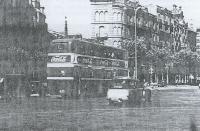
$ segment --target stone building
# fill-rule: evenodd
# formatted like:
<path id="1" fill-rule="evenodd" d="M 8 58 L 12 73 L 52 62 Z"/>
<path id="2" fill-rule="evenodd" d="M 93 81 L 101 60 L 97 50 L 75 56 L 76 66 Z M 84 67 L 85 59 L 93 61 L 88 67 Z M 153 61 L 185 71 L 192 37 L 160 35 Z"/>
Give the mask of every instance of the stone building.
<path id="1" fill-rule="evenodd" d="M 186 41 L 188 45 L 191 50 L 191 51 L 196 52 L 197 50 L 197 39 L 196 41 L 197 36 L 197 32 L 192 29 L 188 28 L 187 31 L 187 39 L 186 40 L 188 41 Z"/>
<path id="2" fill-rule="evenodd" d="M 137 22 L 136 26 L 137 30 L 137 36 L 138 40 L 145 40 L 147 45 L 151 48 L 162 49 L 167 48 L 172 54 L 178 52 L 183 49 L 189 48 L 194 52 L 196 47 L 195 40 L 196 34 L 193 30 L 189 29 L 187 24 L 184 19 L 184 15 L 181 7 L 174 5 L 172 10 L 163 7 L 157 6 L 148 7 L 144 7 L 136 1 L 122 0 L 90 0 L 93 8 L 92 13 L 92 37 L 103 41 L 107 45 L 122 48 L 122 43 L 127 40 L 134 41 L 135 29 L 135 21 Z M 154 62 L 153 69 L 154 74 L 153 75 L 155 81 L 159 81 L 158 78 L 167 79 L 163 77 L 166 76 L 169 65 L 172 66 L 170 63 L 159 64 L 156 62 Z M 148 62 L 143 58 L 143 54 L 138 54 L 138 72 L 141 74 L 143 66 L 147 69 L 146 71 L 148 74 L 150 67 Z M 129 52 L 129 56 L 130 58 L 129 63 L 130 69 L 133 75 L 135 65 L 134 58 L 134 53 Z M 136 13 L 136 21 L 134 20 L 135 15 L 135 11 L 136 7 L 138 9 Z M 174 71 L 174 75 L 179 72 Z M 140 9 L 137 7 L 141 7 Z M 143 75 L 139 74 L 137 75 Z"/>
<path id="3" fill-rule="evenodd" d="M 24 75 L 27 80 L 30 81 L 36 80 L 45 81 L 46 77 L 46 60 L 47 48 L 50 41 L 49 39 L 49 35 L 47 31 L 47 25 L 45 22 L 46 17 L 44 13 L 44 7 L 41 6 L 39 0 L 0 0 L 0 47 L 1 45 L 0 52 L 0 78 L 4 77 L 8 74 L 19 74 Z"/>
<path id="4" fill-rule="evenodd" d="M 116 47 L 120 47 L 122 40 L 125 36 L 125 30 L 124 32 L 125 26 L 124 11 L 123 7 L 126 0 L 118 0 L 114 1 L 110 0 L 91 0 L 91 4 L 93 8 L 92 17 L 92 38 L 96 38 L 107 39 L 104 41 L 106 45 L 114 46 Z"/>
<path id="5" fill-rule="evenodd" d="M 200 28 L 199 28 L 195 31 L 197 32 L 196 41 L 196 49 L 199 54 L 200 52 Z"/>
<path id="6" fill-rule="evenodd" d="M 92 17 L 92 37 L 94 38 L 103 37 L 105 40 L 105 44 L 112 46 L 121 47 L 121 42 L 125 39 L 134 39 L 134 27 L 135 23 L 134 18 L 135 14 L 134 9 L 142 5 L 137 2 L 132 2 L 128 0 L 91 0 L 91 4 L 93 8 Z M 148 37 L 148 38 L 162 43 L 165 42 L 172 47 L 174 51 L 177 51 L 185 47 L 187 31 L 187 24 L 184 20 L 184 16 L 181 8 L 174 5 L 173 10 L 169 10 L 160 6 L 156 6 L 155 9 L 154 14 L 148 11 L 148 7 L 143 10 L 138 10 L 137 15 L 137 35 L 140 39 L 140 37 Z"/>

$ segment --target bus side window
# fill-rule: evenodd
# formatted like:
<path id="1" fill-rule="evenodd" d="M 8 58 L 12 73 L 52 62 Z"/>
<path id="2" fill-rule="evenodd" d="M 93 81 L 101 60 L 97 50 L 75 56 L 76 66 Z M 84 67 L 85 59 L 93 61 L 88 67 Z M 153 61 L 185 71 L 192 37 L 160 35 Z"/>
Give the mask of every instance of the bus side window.
<path id="1" fill-rule="evenodd" d="M 89 52 L 90 51 L 89 55 L 94 56 L 94 51 L 91 45 L 89 46 L 88 47 Z"/>
<path id="2" fill-rule="evenodd" d="M 64 47 L 65 52 L 71 52 L 70 49 L 70 44 L 67 42 L 65 45 L 65 49 Z"/>
<path id="3" fill-rule="evenodd" d="M 100 50 L 98 46 L 95 48 L 96 47 L 92 48 L 95 50 L 95 56 L 99 57 L 97 56 L 99 56 L 99 52 Z"/>
<path id="4" fill-rule="evenodd" d="M 66 47 L 62 44 L 58 44 L 57 47 L 58 52 L 63 52 L 64 51 L 64 47 Z"/>
<path id="5" fill-rule="evenodd" d="M 77 53 L 77 45 L 74 41 L 72 44 L 71 42 L 71 52 L 73 53 Z"/>

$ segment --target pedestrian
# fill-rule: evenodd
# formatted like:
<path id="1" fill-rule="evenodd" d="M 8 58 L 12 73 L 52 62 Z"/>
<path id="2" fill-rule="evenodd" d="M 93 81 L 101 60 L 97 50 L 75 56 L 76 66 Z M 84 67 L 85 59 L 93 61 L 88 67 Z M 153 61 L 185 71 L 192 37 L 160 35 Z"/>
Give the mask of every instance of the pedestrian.
<path id="1" fill-rule="evenodd" d="M 144 84 L 144 88 L 147 88 L 148 86 L 148 82 L 145 82 Z"/>
<path id="2" fill-rule="evenodd" d="M 190 131 L 198 131 L 195 121 L 192 119 L 190 121 Z"/>
<path id="3" fill-rule="evenodd" d="M 200 82 L 198 86 L 199 88 L 200 90 Z"/>

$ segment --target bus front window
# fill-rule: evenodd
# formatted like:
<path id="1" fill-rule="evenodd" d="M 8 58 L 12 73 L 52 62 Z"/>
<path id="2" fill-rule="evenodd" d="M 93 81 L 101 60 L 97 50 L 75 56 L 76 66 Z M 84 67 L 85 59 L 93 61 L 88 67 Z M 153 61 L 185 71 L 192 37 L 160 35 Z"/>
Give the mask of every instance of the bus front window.
<path id="1" fill-rule="evenodd" d="M 71 53 L 70 44 L 69 42 L 55 42 L 51 43 L 51 44 L 48 50 L 48 53 Z"/>

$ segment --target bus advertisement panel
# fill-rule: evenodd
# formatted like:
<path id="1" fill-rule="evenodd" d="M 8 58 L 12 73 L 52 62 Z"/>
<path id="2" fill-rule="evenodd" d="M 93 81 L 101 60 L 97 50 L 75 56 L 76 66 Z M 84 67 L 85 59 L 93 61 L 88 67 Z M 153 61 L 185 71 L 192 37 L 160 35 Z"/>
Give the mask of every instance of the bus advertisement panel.
<path id="1" fill-rule="evenodd" d="M 100 58 L 96 58 L 85 56 L 78 56 L 77 59 L 78 64 L 82 64 L 86 65 L 97 66 L 112 67 L 127 68 L 128 68 L 128 63 L 125 61 L 113 59 L 106 59 Z"/>
<path id="2" fill-rule="evenodd" d="M 51 63 L 60 63 L 71 62 L 71 56 L 69 55 L 58 55 L 54 56 L 48 56 L 48 62 Z"/>

